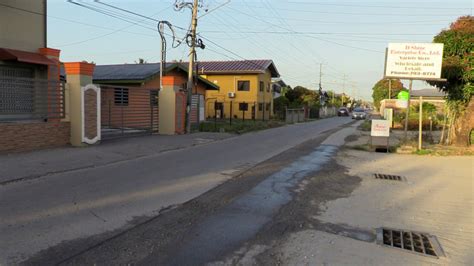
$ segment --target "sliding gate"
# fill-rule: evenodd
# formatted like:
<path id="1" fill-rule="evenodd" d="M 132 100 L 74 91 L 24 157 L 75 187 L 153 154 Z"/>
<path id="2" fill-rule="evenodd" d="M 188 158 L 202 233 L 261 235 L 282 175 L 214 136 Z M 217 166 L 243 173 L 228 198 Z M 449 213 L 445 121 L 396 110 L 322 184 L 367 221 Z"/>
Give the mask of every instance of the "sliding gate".
<path id="1" fill-rule="evenodd" d="M 101 91 L 102 95 L 101 102 L 101 127 L 102 139 L 149 134 L 158 133 L 158 90 L 154 89 L 135 87 L 109 86 L 101 85 Z"/>

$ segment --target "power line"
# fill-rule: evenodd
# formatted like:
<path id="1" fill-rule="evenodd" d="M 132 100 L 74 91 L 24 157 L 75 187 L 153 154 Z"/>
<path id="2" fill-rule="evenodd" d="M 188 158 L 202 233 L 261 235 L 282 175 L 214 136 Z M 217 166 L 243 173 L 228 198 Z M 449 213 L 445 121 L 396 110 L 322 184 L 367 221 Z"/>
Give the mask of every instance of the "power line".
<path id="1" fill-rule="evenodd" d="M 465 7 L 429 7 L 431 6 L 416 7 L 412 5 L 408 6 L 398 6 L 376 5 L 372 5 L 350 4 L 339 4 L 331 3 L 311 2 L 294 2 L 292 3 L 299 4 L 315 5 L 328 6 L 346 7 L 367 8 L 380 8 L 401 9 L 409 9 L 414 10 L 412 9 L 433 10 L 447 10 L 445 9 L 454 10 L 463 10 L 467 8 Z M 293 2 L 289 2 L 290 4 Z"/>
<path id="2" fill-rule="evenodd" d="M 303 32 L 293 31 L 277 26 L 288 31 L 247 31 L 241 33 L 256 34 L 271 34 L 294 35 L 343 35 L 348 36 L 352 35 L 367 36 L 365 35 L 372 36 L 398 36 L 402 35 L 417 36 L 419 35 L 424 36 L 433 36 L 433 34 L 425 33 L 427 34 L 419 33 L 366 33 L 356 32 L 358 33 L 350 32 L 311 32 L 307 31 Z M 204 33 L 224 33 L 224 31 L 201 31 Z M 278 25 L 268 22 L 276 26 Z M 232 33 L 234 32 L 229 32 Z"/>
<path id="3" fill-rule="evenodd" d="M 384 53 L 383 51 L 379 51 L 365 48 L 354 46 L 342 44 L 334 41 L 324 40 L 324 39 L 312 36 L 304 35 L 307 36 L 307 37 L 331 43 L 344 47 L 350 48 L 367 51 L 372 52 L 380 53 Z M 250 17 L 276 27 L 286 30 L 290 32 L 297 33 L 296 31 L 293 31 L 279 25 L 266 21 L 254 16 L 248 14 L 239 10 L 232 8 L 228 7 L 228 8 L 244 15 Z"/>
<path id="4" fill-rule="evenodd" d="M 299 12 L 303 13 L 322 14 L 335 14 L 344 15 L 367 16 L 385 16 L 383 17 L 389 16 L 402 17 L 406 16 L 411 17 L 424 17 L 422 16 L 429 17 L 433 16 L 442 17 L 446 17 L 459 16 L 459 14 L 448 14 L 444 13 L 438 14 L 429 14 L 425 13 L 421 14 L 416 14 L 394 13 L 368 13 L 340 12 L 321 11 L 307 10 L 309 9 L 303 10 L 299 9 L 279 8 L 275 8 L 275 9 L 284 11 L 289 12 Z M 259 6 L 250 6 L 253 8 L 266 9 L 265 7 Z"/>

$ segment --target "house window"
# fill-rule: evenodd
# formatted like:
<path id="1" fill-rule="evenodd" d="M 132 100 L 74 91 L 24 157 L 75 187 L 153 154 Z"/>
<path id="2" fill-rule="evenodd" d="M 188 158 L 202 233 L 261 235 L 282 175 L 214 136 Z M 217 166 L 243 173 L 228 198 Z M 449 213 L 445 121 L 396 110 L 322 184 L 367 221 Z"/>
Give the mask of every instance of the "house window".
<path id="1" fill-rule="evenodd" d="M 0 66 L 0 120 L 5 120 L 28 119 L 32 118 L 35 112 L 40 112 L 46 107 L 47 99 L 47 81 L 37 80 L 34 79 L 34 68 L 11 66 Z M 37 107 L 35 111 L 35 106 Z"/>
<path id="2" fill-rule="evenodd" d="M 269 103 L 267 103 L 266 106 L 266 111 L 269 111 L 270 109 L 271 104 Z"/>
<path id="3" fill-rule="evenodd" d="M 259 111 L 263 111 L 263 103 L 259 103 L 258 105 L 258 109 Z"/>
<path id="4" fill-rule="evenodd" d="M 248 103 L 239 103 L 239 111 L 248 111 Z"/>
<path id="5" fill-rule="evenodd" d="M 259 91 L 262 92 L 264 91 L 264 86 L 265 88 L 264 84 L 265 85 L 263 81 L 260 81 L 259 86 Z"/>
<path id="6" fill-rule="evenodd" d="M 127 88 L 115 88 L 114 91 L 114 101 L 115 105 L 124 106 L 128 106 L 129 102 L 129 89 Z"/>
<path id="7" fill-rule="evenodd" d="M 270 92 L 270 84 L 267 84 L 267 92 Z"/>
<path id="8" fill-rule="evenodd" d="M 250 81 L 246 80 L 240 80 L 242 81 L 238 81 L 238 91 L 250 91 Z"/>
<path id="9" fill-rule="evenodd" d="M 158 106 L 158 90 L 150 90 L 150 106 Z"/>

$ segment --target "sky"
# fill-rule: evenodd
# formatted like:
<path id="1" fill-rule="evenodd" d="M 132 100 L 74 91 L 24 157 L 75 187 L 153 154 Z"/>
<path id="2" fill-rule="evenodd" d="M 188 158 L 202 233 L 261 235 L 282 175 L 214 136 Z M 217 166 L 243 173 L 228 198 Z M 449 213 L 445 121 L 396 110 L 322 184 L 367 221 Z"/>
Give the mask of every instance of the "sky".
<path id="1" fill-rule="evenodd" d="M 321 81 L 323 89 L 346 93 L 354 97 L 370 100 L 372 86 L 383 77 L 384 53 L 388 43 L 399 42 L 405 43 L 432 42 L 434 36 L 462 15 L 473 15 L 474 0 L 377 0 L 346 0 L 342 1 L 318 0 L 201 0 L 197 31 L 206 47 L 197 51 L 198 60 L 223 60 L 272 59 L 285 82 L 293 87 L 298 85 L 317 90 L 320 77 L 320 66 L 322 75 Z M 108 15 L 61 0 L 48 0 L 48 47 L 61 49 L 61 60 L 65 62 L 78 61 L 92 61 L 99 65 L 110 64 L 135 63 L 140 57 L 151 63 L 160 61 L 161 41 L 155 20 L 167 20 L 173 25 L 177 39 L 185 36 L 191 20 L 191 10 L 187 8 L 177 11 L 173 8 L 175 0 L 101 0 L 100 2 L 143 15 L 149 18 L 137 16 L 90 0 L 74 0 L 95 10 L 105 11 Z M 190 48 L 184 43 L 176 48 L 171 48 L 172 36 L 171 31 L 167 30 L 168 60 L 187 60 Z M 427 83 L 416 81 L 413 89 L 428 88 Z M 401 80 L 407 87 L 409 82 Z"/>

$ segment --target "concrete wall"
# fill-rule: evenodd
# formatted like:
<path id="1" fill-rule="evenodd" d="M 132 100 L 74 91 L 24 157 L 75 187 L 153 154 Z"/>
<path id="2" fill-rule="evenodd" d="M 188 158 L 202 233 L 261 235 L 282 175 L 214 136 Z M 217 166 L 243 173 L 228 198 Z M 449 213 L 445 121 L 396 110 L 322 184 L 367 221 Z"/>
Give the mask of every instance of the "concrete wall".
<path id="1" fill-rule="evenodd" d="M 228 118 L 230 115 L 230 106 L 233 106 L 232 110 L 233 116 L 237 116 L 238 118 L 242 118 L 242 111 L 239 111 L 239 103 L 245 102 L 249 104 L 248 111 L 245 112 L 245 119 L 252 119 L 252 106 L 256 105 L 255 119 L 262 119 L 263 115 L 265 115 L 265 119 L 269 119 L 273 112 L 273 98 L 271 88 L 271 74 L 268 69 L 265 74 L 232 74 L 210 75 L 202 75 L 203 77 L 216 84 L 221 87 L 219 91 L 206 91 L 206 117 L 213 117 L 215 112 L 214 107 L 214 103 L 217 99 L 218 102 L 224 103 L 224 118 Z M 250 81 L 250 91 L 238 91 L 237 86 L 238 81 L 242 81 L 246 80 Z M 258 106 L 259 103 L 270 104 L 269 112 L 265 108 L 261 111 L 259 111 Z M 260 81 L 264 82 L 264 92 L 259 91 Z M 235 98 L 228 98 L 228 92 L 235 92 Z M 267 91 L 268 86 L 270 86 L 270 90 Z"/>
<path id="2" fill-rule="evenodd" d="M 45 15 L 40 15 L 27 12 L 2 6 L 0 6 L 0 47 L 26 51 L 31 52 L 37 52 L 39 48 L 43 48 L 47 46 L 46 33 L 46 0 L 2 0 L 1 3 L 13 7 L 26 10 Z"/>

